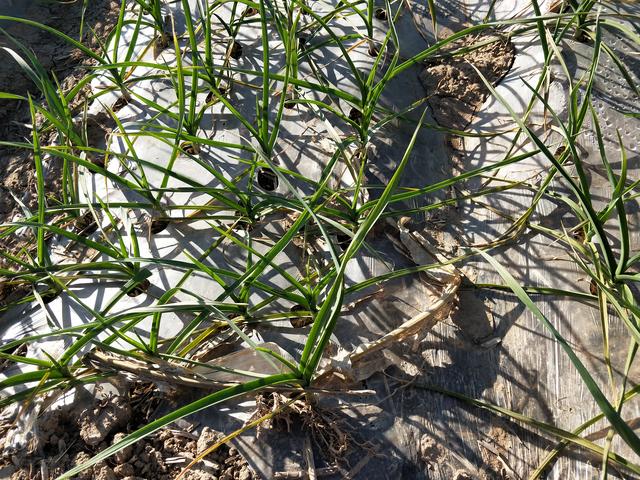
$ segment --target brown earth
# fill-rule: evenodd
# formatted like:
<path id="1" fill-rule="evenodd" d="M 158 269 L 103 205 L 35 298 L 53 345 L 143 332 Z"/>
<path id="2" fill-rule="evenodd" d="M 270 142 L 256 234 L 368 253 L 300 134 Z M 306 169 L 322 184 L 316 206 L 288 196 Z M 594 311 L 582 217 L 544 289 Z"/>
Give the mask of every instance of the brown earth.
<path id="1" fill-rule="evenodd" d="M 68 407 L 46 412 L 39 417 L 34 427 L 36 434 L 29 443 L 28 448 L 0 457 L 0 477 L 12 480 L 45 480 L 55 478 L 90 458 L 152 420 L 159 402 L 154 385 L 137 383 L 132 386 L 127 393 L 92 401 L 84 407 L 78 407 L 75 403 Z M 196 435 L 197 425 L 183 422 L 169 428 L 165 428 L 126 448 L 75 477 L 79 480 L 174 480 L 192 460 L 223 437 L 221 433 L 204 426 Z M 250 468 L 235 448 L 223 445 L 188 470 L 182 478 L 186 480 L 255 480 L 259 478 Z M 12 427 L 8 422 L 0 426 L 0 449 L 4 449 Z"/>
<path id="2" fill-rule="evenodd" d="M 479 70 L 489 83 L 496 85 L 511 68 L 515 54 L 513 46 L 509 41 L 490 35 L 475 35 L 466 37 L 454 43 L 450 49 L 451 55 L 440 56 L 429 63 L 420 76 L 421 81 L 426 90 L 435 119 L 442 126 L 458 130 L 464 130 L 470 122 L 478 109 L 489 95 L 489 91 L 475 69 Z M 455 51 L 473 46 L 469 52 L 459 54 Z M 479 47 L 475 46 L 493 39 L 494 41 Z"/>

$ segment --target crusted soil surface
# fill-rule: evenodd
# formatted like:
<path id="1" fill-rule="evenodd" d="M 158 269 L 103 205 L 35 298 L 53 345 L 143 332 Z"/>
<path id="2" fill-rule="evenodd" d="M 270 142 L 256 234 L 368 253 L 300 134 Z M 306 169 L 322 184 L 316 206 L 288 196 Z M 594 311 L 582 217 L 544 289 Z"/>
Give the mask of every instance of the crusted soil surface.
<path id="1" fill-rule="evenodd" d="M 486 35 L 466 37 L 454 43 L 450 49 L 451 55 L 439 57 L 426 66 L 419 78 L 426 90 L 435 119 L 441 126 L 463 131 L 470 122 L 478 108 L 482 105 L 490 93 L 474 67 L 492 84 L 498 83 L 509 70 L 513 62 L 515 51 L 511 43 L 496 36 Z M 463 50 L 467 53 L 456 53 Z"/>
<path id="2" fill-rule="evenodd" d="M 4 450 L 4 456 L 0 460 L 0 478 L 14 480 L 46 480 L 57 477 L 75 466 L 80 464 L 152 420 L 158 401 L 152 385 L 137 383 L 124 395 L 109 396 L 90 402 L 80 409 L 76 406 L 47 411 L 38 418 L 27 448 L 12 452 L 5 444 L 11 440 L 12 423 L 7 422 L 0 426 L 0 450 Z M 199 428 L 184 421 L 177 426 L 162 429 L 146 438 L 124 449 L 75 477 L 79 480 L 174 480 L 194 458 L 221 439 L 223 435 L 207 427 Z M 258 478 L 235 448 L 223 445 L 189 469 L 181 478 L 188 480 L 257 480 Z"/>

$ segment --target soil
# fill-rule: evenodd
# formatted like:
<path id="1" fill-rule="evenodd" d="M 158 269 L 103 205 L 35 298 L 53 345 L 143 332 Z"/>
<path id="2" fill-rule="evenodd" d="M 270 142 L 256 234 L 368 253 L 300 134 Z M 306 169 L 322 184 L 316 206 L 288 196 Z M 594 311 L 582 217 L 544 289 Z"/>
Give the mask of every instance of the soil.
<path id="1" fill-rule="evenodd" d="M 435 119 L 441 126 L 463 131 L 471 121 L 476 111 L 491 94 L 474 68 L 478 69 L 489 82 L 494 85 L 499 82 L 510 69 L 515 56 L 515 50 L 511 43 L 498 37 L 485 34 L 466 37 L 454 43 L 450 49 L 451 53 L 466 47 L 470 47 L 493 38 L 497 41 L 481 46 L 461 55 L 443 56 L 429 63 L 420 76 L 421 81 L 426 90 Z"/>
<path id="2" fill-rule="evenodd" d="M 16 22 L 5 26 L 6 35 L 0 35 L 0 47 L 7 47 L 19 51 L 9 36 L 25 45 L 33 52 L 44 69 L 52 74 L 66 91 L 84 76 L 91 61 L 63 40 L 41 29 Z M 0 145 L 0 223 L 5 223 L 24 216 L 22 204 L 32 212 L 37 208 L 35 167 L 31 151 Z M 69 2 L 35 2 L 23 13 L 25 18 L 48 25 L 75 39 L 79 37 L 83 0 L 76 0 Z M 85 15 L 85 23 L 83 43 L 97 51 L 117 19 L 120 3 L 115 0 L 93 0 Z M 31 141 L 30 132 L 31 117 L 27 101 L 0 100 L 0 140 L 10 142 Z M 0 50 L 0 92 L 7 92 L 24 96 L 31 94 L 36 102 L 40 100 L 40 93 L 33 82 L 24 74 L 18 64 L 4 51 Z M 21 255 L 21 249 L 32 244 L 32 232 L 26 231 L 19 235 L 13 234 L 0 238 L 0 251 Z M 57 160 L 51 160 L 46 166 L 46 187 L 48 196 L 53 199 L 59 190 L 61 166 Z M 24 291 L 2 285 L 0 289 L 0 304 L 9 302 L 18 295 L 23 295 Z M 72 108 L 81 103 L 88 90 L 81 93 Z M 3 257 L 0 261 L 0 267 L 12 268 Z M 52 140 L 44 135 L 42 141 L 46 142 Z"/>
<path id="3" fill-rule="evenodd" d="M 45 480 L 55 478 L 113 444 L 150 421 L 159 402 L 154 393 L 156 388 L 150 384 L 137 383 L 133 385 L 125 395 L 108 397 L 94 401 L 79 410 L 76 404 L 44 413 L 36 422 L 34 430 L 38 434 L 33 437 L 28 448 L 0 458 L 0 477 L 12 480 Z M 115 480 L 119 479 L 136 480 L 174 480 L 193 459 L 223 437 L 221 433 L 207 427 L 197 430 L 197 426 L 184 422 L 175 427 L 162 429 L 148 437 L 126 448 L 75 477 L 79 480 Z M 223 445 L 196 464 L 183 475 L 184 480 L 255 480 L 259 478 L 250 468 L 235 448 Z M 0 448 L 6 451 L 4 443 L 10 438 L 11 424 L 0 425 Z"/>

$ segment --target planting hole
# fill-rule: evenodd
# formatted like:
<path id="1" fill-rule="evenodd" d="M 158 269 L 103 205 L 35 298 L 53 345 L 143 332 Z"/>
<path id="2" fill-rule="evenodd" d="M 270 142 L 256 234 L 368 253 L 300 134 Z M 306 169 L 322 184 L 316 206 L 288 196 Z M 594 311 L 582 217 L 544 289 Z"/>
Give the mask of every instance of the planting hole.
<path id="1" fill-rule="evenodd" d="M 123 95 L 115 102 L 112 108 L 113 112 L 117 112 L 130 103 L 130 99 Z"/>
<path id="2" fill-rule="evenodd" d="M 45 305 L 50 303 L 60 295 L 61 291 L 57 289 L 47 290 L 44 294 L 40 295 L 43 301 Z"/>
<path id="3" fill-rule="evenodd" d="M 208 94 L 205 100 L 206 103 L 211 103 L 217 100 L 219 96 L 215 94 L 213 90 L 211 90 Z M 221 96 L 225 96 L 227 93 L 227 87 L 226 87 L 222 85 L 217 88 L 220 97 Z"/>
<path id="4" fill-rule="evenodd" d="M 562 155 L 566 150 L 566 146 L 559 146 L 554 153 L 556 158 L 558 158 L 562 156 Z"/>
<path id="5" fill-rule="evenodd" d="M 368 54 L 373 57 L 377 57 L 379 53 L 379 49 L 378 48 L 375 44 L 371 43 L 369 46 L 368 50 Z"/>
<path id="6" fill-rule="evenodd" d="M 150 280 L 146 279 L 131 288 L 126 294 L 130 297 L 136 297 L 147 291 L 150 286 Z"/>
<path id="7" fill-rule="evenodd" d="M 76 220 L 75 225 L 75 232 L 83 236 L 87 236 L 93 234 L 98 228 L 97 222 L 95 220 L 91 212 L 87 212 Z"/>
<path id="8" fill-rule="evenodd" d="M 350 109 L 349 115 L 349 119 L 359 124 L 362 118 L 362 114 L 359 110 L 354 107 Z"/>
<path id="9" fill-rule="evenodd" d="M 584 228 L 577 228 L 579 229 L 572 230 L 570 234 L 573 239 L 581 243 L 584 243 L 586 238 L 586 234 L 585 233 Z"/>
<path id="10" fill-rule="evenodd" d="M 256 8 L 252 7 L 247 7 L 244 12 L 244 16 L 247 17 L 256 16 L 254 15 L 258 14 L 258 10 Z"/>
<path id="11" fill-rule="evenodd" d="M 156 219 L 151 222 L 150 229 L 151 234 L 156 234 L 161 232 L 165 230 L 168 226 L 170 222 L 166 219 Z"/>
<path id="12" fill-rule="evenodd" d="M 377 8 L 375 11 L 375 18 L 379 20 L 386 20 L 387 18 L 387 13 L 385 9 L 381 8 Z"/>
<path id="13" fill-rule="evenodd" d="M 301 328 L 306 326 L 312 323 L 313 319 L 309 316 L 309 317 L 303 316 L 305 317 L 290 317 L 290 322 L 293 328 Z M 297 304 L 290 308 L 290 312 L 294 312 L 307 311 L 307 310 L 304 306 Z"/>
<path id="14" fill-rule="evenodd" d="M 574 36 L 575 40 L 578 42 L 585 44 L 591 44 L 592 40 L 588 33 L 586 33 L 582 28 L 576 32 Z"/>
<path id="15" fill-rule="evenodd" d="M 345 251 L 348 247 L 351 241 L 352 237 L 342 232 L 338 232 L 337 235 L 337 242 L 340 247 Z"/>
<path id="16" fill-rule="evenodd" d="M 236 222 L 236 227 L 242 230 L 248 231 L 251 229 L 251 225 L 248 219 L 239 211 L 235 211 L 235 216 L 239 218 Z"/>
<path id="17" fill-rule="evenodd" d="M 88 158 L 92 164 L 104 169 L 106 165 L 105 156 L 103 155 L 92 155 Z"/>
<path id="18" fill-rule="evenodd" d="M 286 95 L 286 100 L 284 104 L 284 107 L 288 109 L 294 109 L 296 104 L 295 100 L 296 96 L 295 92 L 293 89 L 289 89 Z"/>
<path id="19" fill-rule="evenodd" d="M 192 142 L 188 141 L 181 143 L 180 147 L 183 151 L 189 155 L 195 156 L 199 154 L 199 148 Z"/>
<path id="20" fill-rule="evenodd" d="M 277 175 L 269 168 L 259 168 L 257 175 L 257 182 L 259 186 L 263 189 L 267 191 L 275 191 L 277 188 L 279 183 Z"/>
<path id="21" fill-rule="evenodd" d="M 241 44 L 239 42 L 233 41 L 230 50 L 230 54 L 229 52 L 230 57 L 236 60 L 237 60 L 241 57 L 243 52 L 243 48 Z"/>
<path id="22" fill-rule="evenodd" d="M 15 356 L 25 357 L 28 351 L 28 345 L 25 343 L 23 343 L 19 345 L 11 352 L 10 353 Z"/>

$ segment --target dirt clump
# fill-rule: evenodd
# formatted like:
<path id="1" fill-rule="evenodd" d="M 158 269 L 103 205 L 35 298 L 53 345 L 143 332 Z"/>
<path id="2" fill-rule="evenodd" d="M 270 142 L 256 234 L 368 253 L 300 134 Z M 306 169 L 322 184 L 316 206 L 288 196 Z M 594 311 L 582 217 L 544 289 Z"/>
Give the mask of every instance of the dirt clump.
<path id="1" fill-rule="evenodd" d="M 99 445 L 115 427 L 126 425 L 131 417 L 131 408 L 128 402 L 122 397 L 118 396 L 111 399 L 111 401 L 81 411 L 79 417 L 80 436 L 85 444 L 92 446 Z"/>
<path id="2" fill-rule="evenodd" d="M 420 79 L 427 93 L 435 119 L 442 126 L 458 130 L 464 130 L 470 122 L 478 108 L 482 105 L 490 93 L 476 69 L 493 85 L 499 82 L 511 67 L 515 54 L 514 47 L 508 40 L 486 34 L 466 37 L 454 43 L 446 54 L 440 56 L 429 63 L 420 75 Z"/>
<path id="3" fill-rule="evenodd" d="M 94 401 L 78 411 L 78 407 L 73 405 L 53 410 L 48 410 L 37 419 L 32 440 L 27 448 L 20 451 L 9 451 L 4 448 L 10 431 L 15 427 L 8 422 L 0 425 L 0 450 L 4 453 L 0 460 L 0 477 L 12 480 L 46 480 L 59 476 L 72 468 L 85 462 L 101 451 L 119 442 L 129 434 L 154 419 L 149 413 L 156 410 L 153 404 L 155 400 L 150 396 L 153 387 L 137 383 L 124 395 Z M 165 428 L 123 449 L 75 477 L 80 480 L 173 480 L 201 453 L 222 438 L 224 434 L 203 426 L 198 433 L 196 424 L 193 429 Z M 182 476 L 186 480 L 255 480 L 259 478 L 250 468 L 238 450 L 225 444 L 198 462 Z"/>

